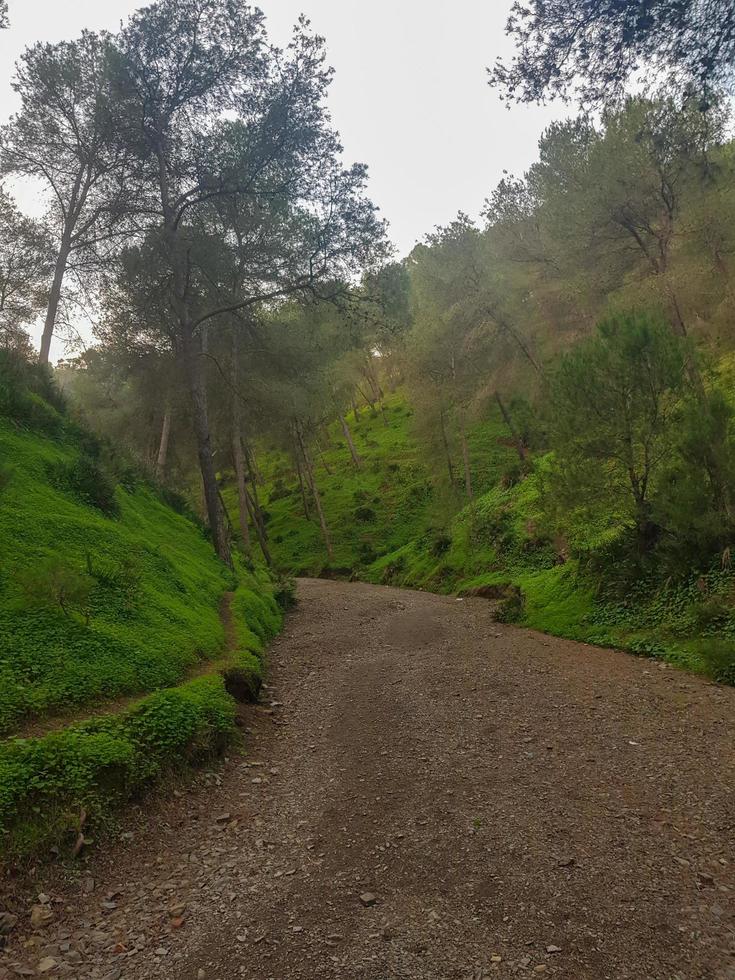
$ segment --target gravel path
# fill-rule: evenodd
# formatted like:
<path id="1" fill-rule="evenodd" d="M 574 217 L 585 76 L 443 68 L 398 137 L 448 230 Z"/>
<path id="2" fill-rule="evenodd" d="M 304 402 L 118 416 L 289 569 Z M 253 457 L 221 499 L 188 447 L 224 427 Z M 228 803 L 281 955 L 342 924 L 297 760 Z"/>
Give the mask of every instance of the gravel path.
<path id="1" fill-rule="evenodd" d="M 248 712 L 250 753 L 199 779 L 189 792 L 151 802 L 119 842 L 89 859 L 77 883 L 53 879 L 36 907 L 34 932 L 25 916 L 10 937 L 0 976 L 36 975 L 133 980 L 270 980 L 433 980 L 508 977 L 735 979 L 735 808 L 733 796 L 735 693 L 659 664 L 495 624 L 487 603 L 357 584 L 301 580 L 299 605 L 273 649 L 266 705 Z"/>

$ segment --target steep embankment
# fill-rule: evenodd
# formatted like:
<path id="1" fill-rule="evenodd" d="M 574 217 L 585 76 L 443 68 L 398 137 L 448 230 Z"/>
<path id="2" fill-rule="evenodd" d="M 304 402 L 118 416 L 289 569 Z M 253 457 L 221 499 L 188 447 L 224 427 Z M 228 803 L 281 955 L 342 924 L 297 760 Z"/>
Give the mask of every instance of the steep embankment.
<path id="1" fill-rule="evenodd" d="M 614 544 L 615 530 L 581 523 L 573 540 L 560 540 L 552 528 L 541 499 L 550 457 L 541 454 L 531 461 L 531 471 L 523 478 L 518 459 L 501 418 L 494 414 L 469 432 L 470 458 L 475 501 L 463 506 L 460 496 L 447 500 L 436 491 L 414 437 L 412 411 L 401 394 L 387 398 L 383 415 L 364 410 L 359 420 L 349 419 L 362 465 L 355 467 L 340 429 L 333 425 L 317 459 L 318 478 L 325 512 L 334 543 L 335 561 L 329 564 L 314 513 L 307 521 L 296 474 L 288 458 L 266 453 L 262 459 L 263 489 L 272 549 L 278 565 L 296 574 L 351 575 L 368 581 L 450 593 L 480 592 L 499 601 L 500 618 L 561 636 L 662 658 L 724 681 L 735 681 L 735 618 L 729 598 L 735 586 L 731 569 L 718 567 L 677 581 L 640 580 L 617 589 L 610 588 L 604 569 L 611 562 L 604 552 Z M 453 459 L 455 478 L 461 474 L 461 458 Z M 227 492 L 233 514 L 234 493 Z"/>
<path id="2" fill-rule="evenodd" d="M 199 758 L 223 746 L 234 731 L 235 703 L 226 690 L 221 670 L 239 668 L 240 691 L 258 682 L 263 645 L 278 629 L 281 616 L 264 572 L 239 568 L 232 574 L 218 562 L 202 530 L 175 499 L 168 502 L 127 465 L 119 461 L 67 417 L 51 386 L 39 375 L 20 376 L 20 365 L 0 365 L 0 731 L 8 737 L 0 745 L 0 830 L 8 853 L 23 853 L 78 831 L 86 820 L 102 816 L 176 762 Z M 219 612 L 224 595 L 231 593 L 232 633 L 228 640 Z"/>

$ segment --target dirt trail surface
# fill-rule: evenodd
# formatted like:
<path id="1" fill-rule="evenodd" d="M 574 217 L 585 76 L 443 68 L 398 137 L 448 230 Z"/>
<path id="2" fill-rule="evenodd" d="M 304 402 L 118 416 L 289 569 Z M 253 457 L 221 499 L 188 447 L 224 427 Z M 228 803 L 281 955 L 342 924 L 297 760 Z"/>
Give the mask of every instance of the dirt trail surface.
<path id="1" fill-rule="evenodd" d="M 175 799 L 151 804 L 124 839 L 91 858 L 75 886 L 58 880 L 38 906 L 49 914 L 33 934 L 25 916 L 11 935 L 0 972 L 14 978 L 21 964 L 52 977 L 183 980 L 298 980 L 429 980 L 548 976 L 580 978 L 735 978 L 735 830 L 733 732 L 735 693 L 655 663 L 494 624 L 487 603 L 356 584 L 301 580 L 299 605 L 273 649 L 267 702 L 248 716 L 250 750 Z"/>

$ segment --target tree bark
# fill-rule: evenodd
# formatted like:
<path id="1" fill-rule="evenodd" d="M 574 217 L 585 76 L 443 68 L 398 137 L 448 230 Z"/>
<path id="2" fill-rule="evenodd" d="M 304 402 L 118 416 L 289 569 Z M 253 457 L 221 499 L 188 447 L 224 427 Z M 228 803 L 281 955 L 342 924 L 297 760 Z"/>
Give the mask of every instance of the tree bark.
<path id="1" fill-rule="evenodd" d="M 297 445 L 294 451 L 294 455 L 296 466 L 305 518 L 311 521 L 311 517 L 309 509 L 301 464 L 299 457 L 299 451 Z"/>
<path id="2" fill-rule="evenodd" d="M 463 423 L 460 427 L 460 437 L 464 471 L 465 487 L 467 498 L 471 501 L 474 495 L 473 492 L 468 445 Z"/>
<path id="3" fill-rule="evenodd" d="M 251 543 L 249 527 L 249 512 L 247 502 L 247 492 L 244 460 L 239 426 L 233 429 L 232 441 L 233 461 L 235 470 L 238 494 L 238 507 L 240 527 L 244 551 L 247 556 L 251 557 Z"/>
<path id="4" fill-rule="evenodd" d="M 247 504 L 247 494 L 244 457 L 242 447 L 241 424 L 241 408 L 239 386 L 239 340 L 237 328 L 234 324 L 231 328 L 232 358 L 231 370 L 232 392 L 232 452 L 238 492 L 238 508 L 240 528 L 245 556 L 251 557 L 251 544 L 249 528 L 249 516 Z"/>
<path id="5" fill-rule="evenodd" d="M 245 502 L 258 538 L 259 543 L 264 559 L 269 567 L 273 567 L 273 560 L 269 549 L 267 537 L 262 517 L 256 509 L 256 505 L 250 495 L 246 486 L 245 493 Z"/>
<path id="6" fill-rule="evenodd" d="M 317 442 L 317 451 L 321 462 L 327 475 L 330 476 L 332 475 L 332 471 L 329 466 L 327 462 L 324 454 L 321 448 Z"/>
<path id="7" fill-rule="evenodd" d="M 49 362 L 50 348 L 54 333 L 61 295 L 61 291 L 71 249 L 70 238 L 70 231 L 65 228 L 55 266 L 41 341 L 39 355 L 39 363 L 46 366 Z"/>
<path id="8" fill-rule="evenodd" d="M 455 479 L 454 470 L 452 462 L 450 448 L 447 436 L 445 422 L 445 413 L 443 407 L 440 411 L 440 428 L 447 466 L 451 489 L 455 487 Z"/>
<path id="9" fill-rule="evenodd" d="M 162 482 L 164 478 L 165 474 L 169 445 L 172 416 L 171 407 L 168 404 L 165 409 L 162 424 L 161 433 L 155 467 L 155 474 L 157 481 Z"/>
<path id="10" fill-rule="evenodd" d="M 189 385 L 192 408 L 192 418 L 203 485 L 206 509 L 215 549 L 220 559 L 228 565 L 232 565 L 229 541 L 224 524 L 218 491 L 218 486 L 212 453 L 206 387 L 201 361 L 200 351 L 189 325 L 181 323 L 182 352 Z"/>
<path id="11" fill-rule="evenodd" d="M 338 416 L 341 426 L 344 435 L 354 464 L 357 469 L 360 468 L 362 461 L 355 447 L 349 427 L 346 419 L 341 412 L 338 412 Z"/>
<path id="12" fill-rule="evenodd" d="M 334 555 L 331 537 L 322 506 L 321 498 L 314 474 L 314 468 L 303 438 L 298 422 L 296 425 L 296 434 L 304 463 L 306 476 L 312 493 L 328 558 L 330 562 L 334 560 Z"/>
<path id="13" fill-rule="evenodd" d="M 519 434 L 507 409 L 501 398 L 500 394 L 496 390 L 495 397 L 504 421 L 510 432 L 516 447 L 521 462 L 525 462 L 528 455 L 528 450 Z"/>

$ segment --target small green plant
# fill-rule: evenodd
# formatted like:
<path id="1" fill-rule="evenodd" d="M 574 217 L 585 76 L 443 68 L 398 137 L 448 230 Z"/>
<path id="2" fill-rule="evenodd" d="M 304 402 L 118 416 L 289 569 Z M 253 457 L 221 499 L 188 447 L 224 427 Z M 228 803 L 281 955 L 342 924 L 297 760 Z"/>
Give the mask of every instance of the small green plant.
<path id="1" fill-rule="evenodd" d="M 96 459 L 83 451 L 74 461 L 68 463 L 64 462 L 49 465 L 48 470 L 49 480 L 55 489 L 73 496 L 82 502 L 99 510 L 109 517 L 119 517 L 120 510 L 115 495 L 115 485 Z"/>
<path id="2" fill-rule="evenodd" d="M 78 617 L 88 626 L 91 616 L 90 598 L 94 583 L 90 576 L 80 572 L 57 558 L 52 558 L 40 564 L 23 571 L 20 576 L 21 590 L 28 604 L 44 608 L 58 608 L 68 618 Z"/>
<path id="3" fill-rule="evenodd" d="M 498 622 L 507 623 L 519 623 L 523 617 L 525 602 L 522 590 L 518 586 L 510 585 L 506 588 L 504 598 L 500 601 L 495 611 L 495 617 Z"/>
<path id="4" fill-rule="evenodd" d="M 373 522 L 376 518 L 376 512 L 372 507 L 366 506 L 360 506 L 355 509 L 354 514 L 355 519 L 362 522 Z"/>
<path id="5" fill-rule="evenodd" d="M 708 672 L 713 679 L 721 683 L 735 685 L 735 643 L 730 640 L 713 637 L 701 642 L 699 652 L 707 667 Z"/>
<path id="6" fill-rule="evenodd" d="M 280 577 L 276 582 L 273 594 L 275 600 L 281 610 L 286 611 L 294 607 L 297 603 L 296 590 L 296 583 L 294 579 L 289 577 Z"/>

